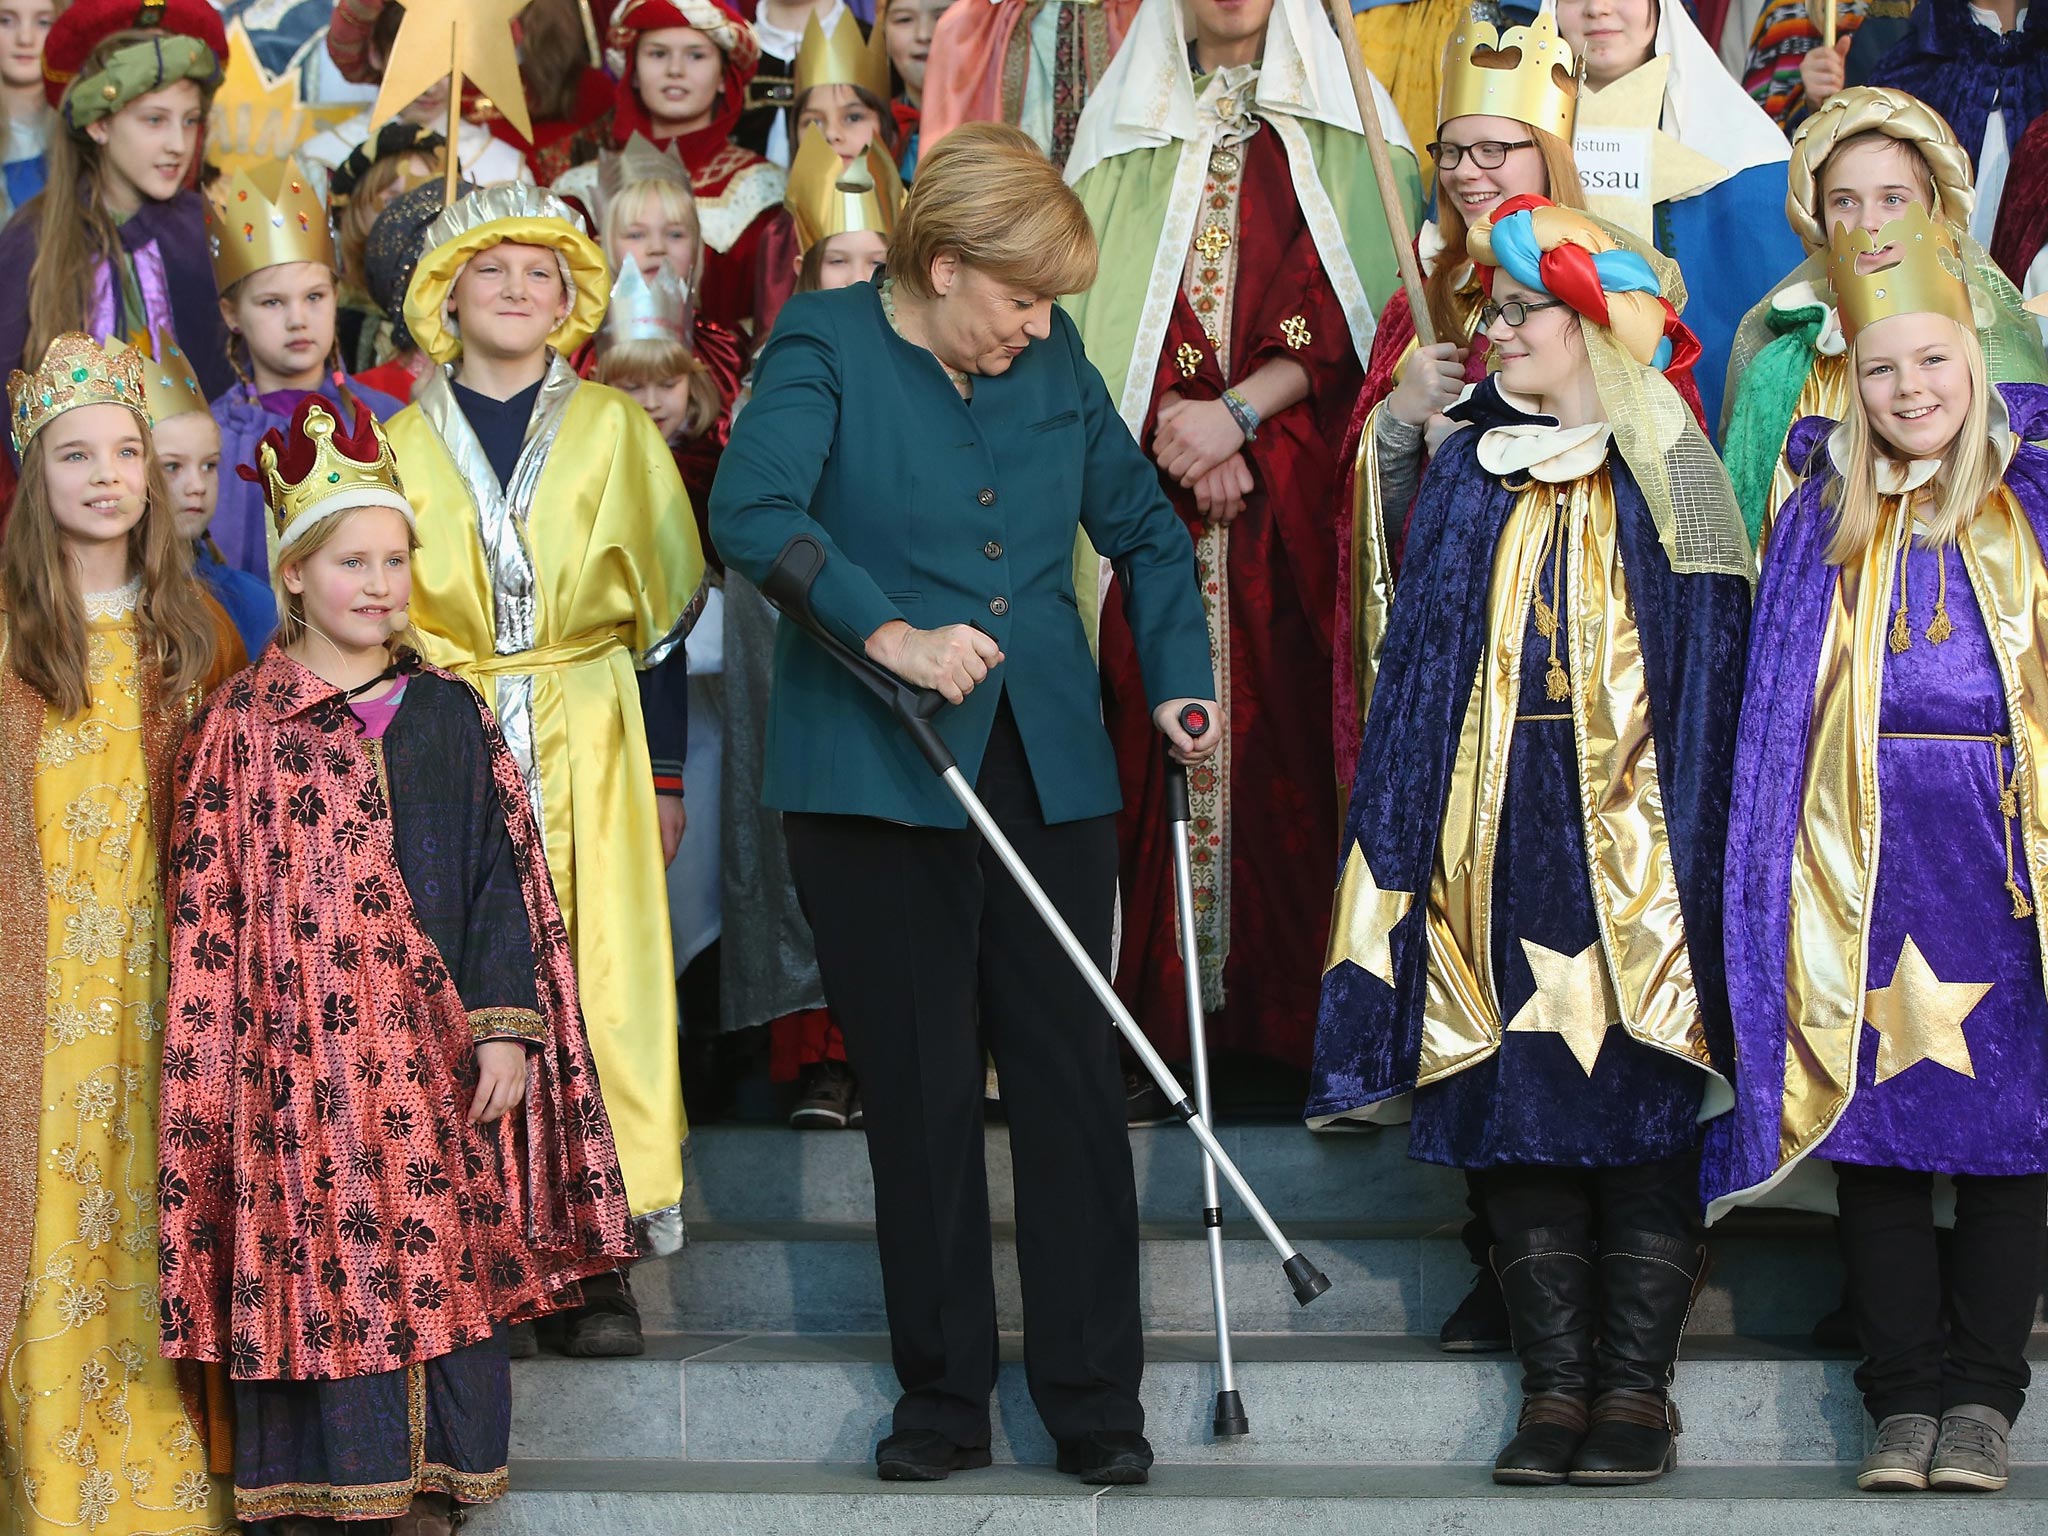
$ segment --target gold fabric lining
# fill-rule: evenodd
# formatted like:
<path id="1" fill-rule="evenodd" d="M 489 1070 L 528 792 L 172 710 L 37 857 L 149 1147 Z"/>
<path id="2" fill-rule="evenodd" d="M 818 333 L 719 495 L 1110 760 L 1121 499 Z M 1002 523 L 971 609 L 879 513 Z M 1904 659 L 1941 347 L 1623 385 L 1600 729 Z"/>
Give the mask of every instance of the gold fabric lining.
<path id="1" fill-rule="evenodd" d="M 1780 443 L 1773 471 L 1770 494 L 1756 544 L 1760 561 L 1777 515 L 1801 484 L 1805 475 L 1792 469 L 1786 457 L 1791 425 L 1805 417 L 1816 416 L 1840 422 L 1848 411 L 1851 383 L 1848 354 L 1831 355 L 1817 354 L 1797 397 L 1785 441 Z"/>
<path id="2" fill-rule="evenodd" d="M 1369 711 L 1379 657 L 1390 614 L 1393 586 L 1393 570 L 1384 528 L 1385 511 L 1379 491 L 1379 452 L 1375 429 L 1378 413 L 1388 407 L 1384 401 L 1374 406 L 1363 425 L 1353 469 L 1351 543 L 1352 661 L 1355 719 L 1362 725 Z M 1338 785 L 1340 799 L 1348 802 L 1351 784 Z"/>
<path id="3" fill-rule="evenodd" d="M 416 1494 L 443 1493 L 463 1504 L 485 1504 L 503 1496 L 510 1482 L 505 1466 L 484 1474 L 467 1472 L 425 1460 L 425 1363 L 407 1365 L 407 1408 L 411 1471 L 407 1479 L 387 1483 L 339 1486 L 327 1483 L 286 1483 L 254 1489 L 235 1488 L 236 1517 L 243 1522 L 270 1521 L 293 1515 L 361 1520 L 395 1519 L 407 1512 Z"/>
<path id="4" fill-rule="evenodd" d="M 1624 1028 L 1638 1042 L 1696 1065 L 1710 1074 L 1703 1113 L 1725 1107 L 1733 1093 L 1711 1065 L 1699 1012 L 1661 793 L 1640 637 L 1627 590 L 1611 483 L 1605 468 L 1562 487 L 1531 483 L 1517 498 L 1499 538 L 1488 596 L 1488 634 L 1458 745 L 1426 914 L 1429 947 L 1418 1085 L 1443 1079 L 1490 1056 L 1501 1043 L 1502 1012 L 1491 960 L 1493 874 L 1514 729 L 1520 718 L 1522 654 L 1530 605 L 1562 498 L 1569 612 L 1571 707 L 1580 787 L 1580 817 L 1602 953 Z"/>

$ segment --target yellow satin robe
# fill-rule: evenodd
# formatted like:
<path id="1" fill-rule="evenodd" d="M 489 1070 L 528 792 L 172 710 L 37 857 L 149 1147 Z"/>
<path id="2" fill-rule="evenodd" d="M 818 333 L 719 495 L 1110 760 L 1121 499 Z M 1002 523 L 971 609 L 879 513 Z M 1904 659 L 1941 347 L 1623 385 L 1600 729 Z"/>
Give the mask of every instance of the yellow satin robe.
<path id="1" fill-rule="evenodd" d="M 675 975 L 651 763 L 635 677 L 637 659 L 674 638 L 702 592 L 703 560 L 694 517 L 668 447 L 644 410 L 619 391 L 576 380 L 556 358 L 528 434 L 528 453 L 546 451 L 511 533 L 532 576 L 531 646 L 500 654 L 501 589 L 486 542 L 496 478 L 485 462 L 486 496 L 471 491 L 479 460 L 465 423 L 443 440 L 454 400 L 438 376 L 386 428 L 419 529 L 411 613 L 429 659 L 464 676 L 492 703 L 519 757 L 512 692 L 530 679 L 530 761 L 535 765 L 546 855 L 572 946 L 586 1024 L 634 1215 L 646 1245 L 660 1252 L 679 1243 L 685 1119 L 680 1083 Z M 556 393 L 567 394 L 547 442 L 541 424 Z"/>

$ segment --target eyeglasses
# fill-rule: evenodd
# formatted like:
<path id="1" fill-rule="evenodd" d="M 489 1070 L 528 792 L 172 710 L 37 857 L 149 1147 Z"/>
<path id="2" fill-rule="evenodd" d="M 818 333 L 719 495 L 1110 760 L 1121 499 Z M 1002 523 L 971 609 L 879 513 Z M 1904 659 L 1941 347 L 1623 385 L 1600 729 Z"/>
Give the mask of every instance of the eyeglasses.
<path id="1" fill-rule="evenodd" d="M 1483 141 L 1468 146 L 1444 142 L 1434 142 L 1426 147 L 1437 168 L 1447 171 L 1456 168 L 1467 155 L 1481 169 L 1496 169 L 1503 165 L 1510 152 L 1536 146 L 1535 140 L 1513 142 Z"/>
<path id="2" fill-rule="evenodd" d="M 1490 330 L 1497 320 L 1504 319 L 1510 328 L 1520 328 L 1533 313 L 1561 305 L 1564 301 L 1552 299 L 1542 301 L 1530 302 L 1512 300 L 1501 303 L 1489 301 L 1483 305 L 1480 314 L 1480 330 Z"/>

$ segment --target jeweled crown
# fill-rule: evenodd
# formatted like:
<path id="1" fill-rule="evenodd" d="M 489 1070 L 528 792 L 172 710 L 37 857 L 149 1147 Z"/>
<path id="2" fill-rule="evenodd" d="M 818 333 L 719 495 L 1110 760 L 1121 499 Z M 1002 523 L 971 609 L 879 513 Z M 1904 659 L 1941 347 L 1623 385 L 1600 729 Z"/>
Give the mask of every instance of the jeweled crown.
<path id="1" fill-rule="evenodd" d="M 785 202 L 793 217 L 799 252 L 807 251 L 822 238 L 857 230 L 871 230 L 886 236 L 892 228 L 906 195 L 896 168 L 879 142 L 871 144 L 849 167 L 829 144 L 815 125 L 805 130 L 789 171 Z"/>
<path id="2" fill-rule="evenodd" d="M 354 428 L 345 429 L 324 397 L 314 394 L 303 398 L 285 432 L 273 427 L 256 447 L 256 466 L 237 465 L 241 478 L 260 484 L 277 533 L 277 549 L 285 549 L 319 521 L 340 511 L 367 506 L 388 506 L 413 519 L 389 444 L 368 408 L 358 403 Z"/>
<path id="3" fill-rule="evenodd" d="M 127 408 L 147 423 L 141 358 L 124 344 L 107 351 L 85 333 L 69 332 L 54 339 L 34 373 L 14 369 L 8 380 L 11 432 L 17 456 L 24 452 L 36 435 L 55 418 L 78 407 L 112 403 Z"/>
<path id="4" fill-rule="evenodd" d="M 657 263 L 651 276 L 643 275 L 635 257 L 626 256 L 613 286 L 604 324 L 605 339 L 609 343 L 648 341 L 685 341 L 686 296 L 682 285 L 663 263 Z"/>
<path id="5" fill-rule="evenodd" d="M 225 293 L 234 283 L 271 266 L 304 261 L 335 267 L 335 252 L 327 211 L 319 194 L 292 158 L 264 163 L 229 177 L 208 204 L 209 249 L 217 288 Z"/>
<path id="6" fill-rule="evenodd" d="M 865 39 L 853 17 L 844 13 L 829 34 L 819 23 L 815 8 L 807 19 L 794 64 L 794 90 L 798 96 L 812 87 L 835 84 L 863 87 L 885 104 L 891 99 L 891 77 L 885 30 L 879 18 Z"/>
<path id="7" fill-rule="evenodd" d="M 1443 57 L 1438 125 L 1468 114 L 1503 117 L 1540 129 L 1571 143 L 1579 93 L 1578 64 L 1568 43 L 1559 34 L 1553 13 L 1546 7 L 1528 25 L 1511 27 L 1501 34 L 1492 23 L 1469 16 L 1455 29 Z"/>
<path id="8" fill-rule="evenodd" d="M 1860 227 L 1836 226 L 1827 249 L 1827 278 L 1833 290 L 1843 335 L 1851 341 L 1870 324 L 1893 315 L 1925 312 L 1943 314 L 1969 328 L 1975 325 L 1963 258 L 1955 231 L 1945 220 L 1935 220 L 1917 203 L 1873 236 Z M 1884 265 L 1868 273 L 1858 271 L 1858 259 L 1889 248 L 1894 256 Z"/>
<path id="9" fill-rule="evenodd" d="M 209 405 L 188 360 L 168 333 L 139 331 L 130 333 L 127 345 L 140 357 L 146 410 L 151 427 L 176 416 L 209 410 Z"/>

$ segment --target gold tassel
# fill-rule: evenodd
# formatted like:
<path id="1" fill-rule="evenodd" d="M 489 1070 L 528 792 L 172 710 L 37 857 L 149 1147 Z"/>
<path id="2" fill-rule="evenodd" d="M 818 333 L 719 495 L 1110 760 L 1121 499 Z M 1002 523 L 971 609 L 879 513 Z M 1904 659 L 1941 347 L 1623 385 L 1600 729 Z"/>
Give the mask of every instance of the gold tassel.
<path id="1" fill-rule="evenodd" d="M 1953 626 L 1946 609 L 1946 561 L 1944 553 L 1941 557 L 1940 573 L 1935 614 L 1925 633 L 1931 643 L 1940 645 L 1953 635 Z"/>
<path id="2" fill-rule="evenodd" d="M 1901 654 L 1911 649 L 1912 641 L 1907 610 L 1902 606 L 1896 614 L 1889 634 L 1888 647 L 1893 654 Z"/>
<path id="3" fill-rule="evenodd" d="M 2033 915 L 2033 908 L 2014 879 L 2009 877 L 2006 886 L 2012 898 L 2012 915 L 2015 920 L 2025 919 Z"/>
<path id="4" fill-rule="evenodd" d="M 1556 612 L 1552 605 L 1539 592 L 1535 597 L 1534 606 L 1535 626 L 1539 635 L 1547 639 L 1554 638 L 1558 632 L 1559 627 Z"/>
<path id="5" fill-rule="evenodd" d="M 1554 702 L 1566 700 L 1570 697 L 1570 685 L 1568 673 L 1557 658 L 1553 655 L 1550 659 L 1546 677 L 1546 695 L 1549 700 Z"/>

